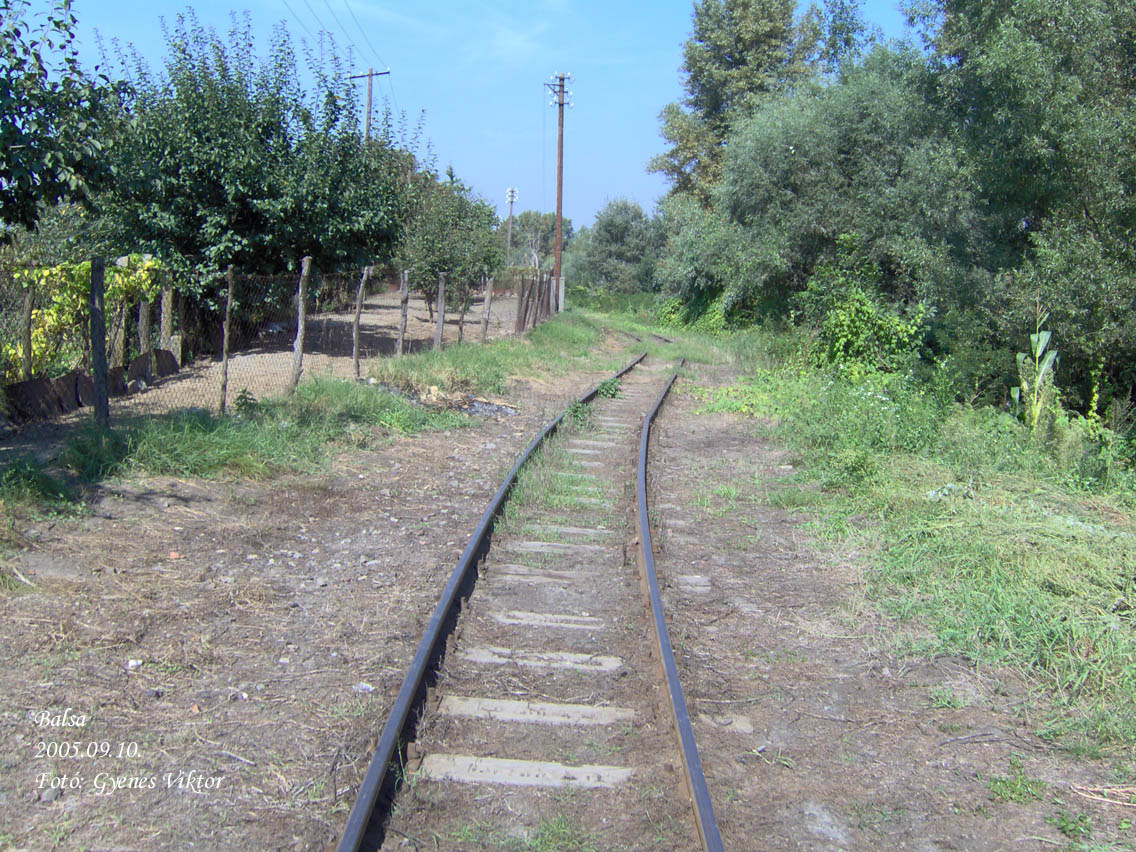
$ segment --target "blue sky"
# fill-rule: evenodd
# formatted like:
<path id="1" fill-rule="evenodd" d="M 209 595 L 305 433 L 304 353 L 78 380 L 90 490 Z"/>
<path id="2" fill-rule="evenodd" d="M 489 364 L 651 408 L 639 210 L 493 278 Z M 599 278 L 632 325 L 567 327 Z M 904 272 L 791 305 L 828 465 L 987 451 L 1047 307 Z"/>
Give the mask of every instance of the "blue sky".
<path id="1" fill-rule="evenodd" d="M 375 94 L 414 119 L 424 110 L 424 129 L 440 171 L 452 164 L 458 176 L 504 215 L 506 187 L 518 188 L 518 209 L 554 210 L 557 116 L 543 85 L 554 71 L 571 72 L 574 107 L 565 116 L 565 213 L 577 227 L 589 224 L 608 199 L 628 196 L 650 211 L 667 189 L 662 177 L 645 173 L 646 160 L 663 149 L 657 116 L 666 103 L 681 99 L 681 45 L 690 32 L 692 0 L 629 2 L 618 0 L 499 0 L 425 0 L 419 3 L 370 0 L 215 0 L 191 5 L 202 23 L 225 33 L 231 11 L 248 11 L 263 45 L 273 25 L 284 20 L 295 42 L 308 41 L 323 28 L 331 32 L 338 46 L 350 51 L 355 73 L 391 68 L 391 76 L 376 78 Z M 96 63 L 95 35 L 133 44 L 156 70 L 165 54 L 159 18 L 171 20 L 188 5 L 170 0 L 73 0 L 84 63 Z M 867 0 L 864 16 L 889 36 L 903 36 L 903 19 L 892 0 Z"/>

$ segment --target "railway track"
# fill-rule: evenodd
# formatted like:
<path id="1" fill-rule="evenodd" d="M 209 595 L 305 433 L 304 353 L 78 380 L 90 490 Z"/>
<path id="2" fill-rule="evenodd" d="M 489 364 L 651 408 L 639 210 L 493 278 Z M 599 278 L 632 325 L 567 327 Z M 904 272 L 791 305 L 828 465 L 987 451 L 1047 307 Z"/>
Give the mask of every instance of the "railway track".
<path id="1" fill-rule="evenodd" d="M 338 850 L 556 848 L 557 838 L 606 847 L 719 850 L 721 845 L 677 675 L 654 571 L 645 488 L 650 423 L 674 381 L 677 367 L 640 358 L 617 374 L 620 391 L 614 399 L 590 391 L 535 438 L 498 491 L 447 586 L 424 635 L 350 815 Z"/>

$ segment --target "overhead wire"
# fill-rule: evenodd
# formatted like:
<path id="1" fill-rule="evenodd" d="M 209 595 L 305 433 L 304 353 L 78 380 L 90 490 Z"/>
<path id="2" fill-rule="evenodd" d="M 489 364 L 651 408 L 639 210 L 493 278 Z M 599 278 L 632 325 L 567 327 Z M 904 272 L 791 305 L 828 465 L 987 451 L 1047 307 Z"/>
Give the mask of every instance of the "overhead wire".
<path id="1" fill-rule="evenodd" d="M 350 45 L 357 53 L 361 55 L 362 51 L 344 27 L 332 8 L 328 0 L 324 0 L 324 3 L 328 10 L 331 14 L 333 19 L 338 26 Z"/>
<path id="2" fill-rule="evenodd" d="M 344 5 L 351 16 L 368 46 L 372 54 L 378 62 L 380 67 L 382 67 L 389 71 L 391 70 L 389 65 L 381 56 L 370 39 L 366 30 L 361 24 L 358 18 L 347 0 L 343 0 Z M 396 111 L 401 113 L 401 109 L 394 86 L 393 74 L 385 75 L 385 83 L 390 92 L 391 98 L 394 102 Z"/>
<path id="3" fill-rule="evenodd" d="M 286 0 L 283 0 L 284 5 L 292 15 L 295 20 L 314 42 L 318 41 L 308 28 L 295 12 Z"/>

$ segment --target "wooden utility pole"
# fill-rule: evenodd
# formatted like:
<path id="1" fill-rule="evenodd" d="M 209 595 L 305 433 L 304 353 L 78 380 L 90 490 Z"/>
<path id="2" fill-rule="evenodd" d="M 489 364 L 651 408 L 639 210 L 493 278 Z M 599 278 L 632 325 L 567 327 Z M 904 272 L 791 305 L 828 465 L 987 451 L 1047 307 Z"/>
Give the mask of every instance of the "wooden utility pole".
<path id="1" fill-rule="evenodd" d="M 370 141 L 371 135 L 372 98 L 373 80 L 374 76 L 382 76 L 391 74 L 390 69 L 380 72 L 374 72 L 372 68 L 368 68 L 367 74 L 351 75 L 348 79 L 353 80 L 367 78 L 366 108 L 365 117 L 365 140 Z"/>
<path id="2" fill-rule="evenodd" d="M 552 286 L 557 286 L 561 276 L 562 232 L 563 170 L 563 146 L 564 108 L 571 105 L 567 100 L 573 93 L 566 91 L 566 82 L 572 78 L 570 73 L 558 72 L 552 76 L 553 82 L 545 84 L 555 98 L 549 104 L 558 107 L 558 137 L 556 224 L 555 237 L 555 256 Z"/>

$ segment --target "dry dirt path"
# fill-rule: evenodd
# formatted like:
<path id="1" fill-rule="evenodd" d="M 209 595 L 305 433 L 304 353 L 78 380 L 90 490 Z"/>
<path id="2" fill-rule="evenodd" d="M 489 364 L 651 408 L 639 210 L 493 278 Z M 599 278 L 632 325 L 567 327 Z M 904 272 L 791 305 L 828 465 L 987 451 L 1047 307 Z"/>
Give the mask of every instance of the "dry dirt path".
<path id="1" fill-rule="evenodd" d="M 337 837 L 381 726 L 440 590 L 499 482 L 534 433 L 567 403 L 605 375 L 577 373 L 552 382 L 514 382 L 509 394 L 521 407 L 517 416 L 482 419 L 465 429 L 378 441 L 372 450 L 345 452 L 326 473 L 261 483 L 141 478 L 106 483 L 87 518 L 45 520 L 29 530 L 30 546 L 11 561 L 37 588 L 0 595 L 0 655 L 15 663 L 0 670 L 0 849 L 229 850 L 259 849 L 320 850 Z M 67 710 L 85 721 L 82 726 L 52 726 Z"/>

